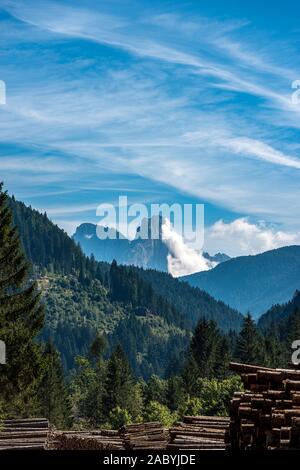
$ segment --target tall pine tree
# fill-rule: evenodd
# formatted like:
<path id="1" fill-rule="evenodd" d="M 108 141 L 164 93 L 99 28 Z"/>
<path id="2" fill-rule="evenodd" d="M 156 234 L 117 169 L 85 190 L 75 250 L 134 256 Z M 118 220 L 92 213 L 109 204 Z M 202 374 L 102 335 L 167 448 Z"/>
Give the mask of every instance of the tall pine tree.
<path id="1" fill-rule="evenodd" d="M 201 319 L 195 329 L 191 343 L 189 353 L 188 364 L 187 369 L 190 367 L 192 374 L 196 373 L 198 378 L 203 377 L 211 378 L 215 375 L 217 364 L 219 361 L 218 353 L 222 336 L 215 322 L 210 320 Z"/>
<path id="2" fill-rule="evenodd" d="M 50 341 L 49 340 L 45 346 L 43 355 L 44 365 L 44 370 L 40 388 L 39 389 L 39 394 L 41 405 L 41 415 L 49 419 L 50 423 L 61 429 L 64 429 L 70 427 L 72 423 L 72 419 L 71 406 L 64 380 L 59 354 Z"/>
<path id="3" fill-rule="evenodd" d="M 89 387 L 85 402 L 86 415 L 92 424 L 92 425 L 97 426 L 104 422 L 106 415 L 104 408 L 105 390 L 106 368 L 106 364 L 103 358 L 104 353 L 107 346 L 107 342 L 104 334 L 97 332 L 96 336 L 90 348 L 89 353 L 90 365 L 91 363 L 93 374 L 93 378 Z"/>
<path id="4" fill-rule="evenodd" d="M 242 328 L 237 339 L 235 355 L 238 360 L 243 363 L 250 364 L 254 364 L 263 365 L 265 359 L 264 340 L 260 334 L 256 326 L 254 321 L 249 312 L 243 322 Z"/>
<path id="5" fill-rule="evenodd" d="M 0 400 L 4 402 L 7 413 L 26 416 L 35 412 L 38 405 L 37 400 L 37 390 L 42 372 L 41 361 L 41 349 L 35 339 L 43 324 L 43 308 L 34 283 L 28 281 L 29 268 L 22 251 L 17 231 L 12 222 L 12 215 L 7 203 L 8 195 L 3 190 L 2 182 L 0 186 L 0 339 L 5 342 L 7 353 L 7 363 L 1 366 L 0 385 Z"/>
<path id="6" fill-rule="evenodd" d="M 124 353 L 120 345 L 118 345 L 113 352 L 108 362 L 107 367 L 106 386 L 105 409 L 105 413 L 109 414 L 114 408 L 119 407 L 128 410 L 130 413 L 135 404 L 132 402 L 131 391 L 134 383 L 131 369 Z"/>

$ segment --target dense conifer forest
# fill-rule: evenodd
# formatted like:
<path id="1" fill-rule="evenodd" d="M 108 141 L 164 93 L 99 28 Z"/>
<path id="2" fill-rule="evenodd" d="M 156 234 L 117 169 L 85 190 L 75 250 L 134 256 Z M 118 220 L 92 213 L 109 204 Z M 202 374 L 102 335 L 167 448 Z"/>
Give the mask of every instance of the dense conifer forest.
<path id="1" fill-rule="evenodd" d="M 117 427 L 125 423 L 158 420 L 167 426 L 185 414 L 206 414 L 227 415 L 230 396 L 241 387 L 239 379 L 228 371 L 227 365 L 230 359 L 270 366 L 286 365 L 290 352 L 291 332 L 300 331 L 300 318 L 296 298 L 289 304 L 281 307 L 276 306 L 258 326 L 248 313 L 245 317 L 203 292 L 162 273 L 98 262 L 83 255 L 80 247 L 44 215 L 10 198 L 1 189 L 0 210 L 0 231 L 2 243 L 0 249 L 0 338 L 6 341 L 9 360 L 1 375 L 0 408 L 5 416 L 29 416 L 39 414 L 46 417 L 58 427 L 84 427 L 88 426 Z M 278 317 L 286 329 L 283 335 L 278 326 Z"/>

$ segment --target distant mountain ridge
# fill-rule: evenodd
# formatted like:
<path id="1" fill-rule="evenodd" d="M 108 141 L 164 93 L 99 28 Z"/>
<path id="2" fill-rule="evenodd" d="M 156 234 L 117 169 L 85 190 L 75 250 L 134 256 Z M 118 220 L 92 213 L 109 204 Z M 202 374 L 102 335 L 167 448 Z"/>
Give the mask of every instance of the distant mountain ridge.
<path id="1" fill-rule="evenodd" d="M 197 287 L 207 292 L 215 298 L 222 301 L 241 312 L 245 314 L 249 311 L 256 318 L 266 312 L 272 305 L 286 303 L 294 294 L 294 292 L 300 288 L 300 246 L 295 245 L 272 250 L 258 255 L 250 256 L 244 256 L 231 259 L 217 266 L 212 270 L 198 273 L 180 278 L 196 288 Z"/>
<path id="2" fill-rule="evenodd" d="M 203 256 L 210 261 L 218 263 L 218 264 L 221 263 L 225 262 L 231 259 L 231 257 L 224 253 L 221 253 L 219 252 L 214 255 L 210 255 L 209 253 L 205 252 L 203 252 Z"/>
<path id="3" fill-rule="evenodd" d="M 258 322 L 258 326 L 265 331 L 274 326 L 278 326 L 282 325 L 288 321 L 291 315 L 293 315 L 297 310 L 300 311 L 300 291 L 296 291 L 292 299 L 288 302 L 284 304 L 280 305 L 275 305 L 271 307 L 268 311 L 261 316 Z"/>
<path id="4" fill-rule="evenodd" d="M 159 237 L 155 239 L 148 238 L 144 239 L 138 237 L 139 228 L 138 226 L 136 237 L 131 242 L 127 239 L 119 232 L 112 229 L 106 229 L 110 231 L 110 237 L 103 240 L 97 236 L 97 225 L 89 223 L 81 224 L 76 230 L 72 238 L 80 245 L 84 253 L 89 256 L 94 255 L 96 260 L 101 261 L 105 261 L 110 263 L 115 259 L 119 264 L 132 265 L 146 269 L 154 269 L 160 271 L 167 272 L 168 268 L 167 257 L 170 252 L 162 237 L 161 227 L 162 221 L 160 218 L 159 223 Z M 228 255 L 221 253 L 212 256 L 205 251 L 202 256 L 211 262 L 220 263 L 224 262 L 230 259 Z M 151 219 L 142 221 L 147 224 L 150 231 Z"/>
<path id="5" fill-rule="evenodd" d="M 130 265 L 146 268 L 151 268 L 162 271 L 167 271 L 167 261 L 168 249 L 166 245 L 162 242 L 161 237 L 158 239 L 141 239 L 136 237 L 134 240 L 130 241 L 123 236 L 120 232 L 108 228 L 110 237 L 101 240 L 97 235 L 97 225 L 88 223 L 80 225 L 76 230 L 72 238 L 80 245 L 84 253 L 89 256 L 94 255 L 97 261 L 105 261 L 110 263 L 115 259 L 119 264 Z"/>

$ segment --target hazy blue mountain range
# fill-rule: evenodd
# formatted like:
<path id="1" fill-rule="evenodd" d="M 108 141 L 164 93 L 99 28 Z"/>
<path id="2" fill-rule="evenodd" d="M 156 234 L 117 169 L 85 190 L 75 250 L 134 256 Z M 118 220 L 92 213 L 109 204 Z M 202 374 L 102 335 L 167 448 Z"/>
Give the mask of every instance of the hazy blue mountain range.
<path id="1" fill-rule="evenodd" d="M 260 318 L 258 322 L 258 326 L 265 331 L 274 326 L 278 326 L 282 325 L 288 321 L 292 314 L 294 314 L 296 310 L 300 310 L 300 291 L 296 291 L 292 299 L 288 302 L 281 305 L 278 304 L 273 306 L 264 314 Z"/>
<path id="2" fill-rule="evenodd" d="M 85 254 L 89 256 L 93 254 L 98 261 L 106 261 L 110 263 L 115 259 L 120 264 L 133 265 L 145 268 L 151 268 L 163 271 L 167 271 L 167 260 L 168 248 L 162 241 L 162 237 L 155 239 L 141 239 L 136 237 L 134 240 L 130 241 L 117 231 L 110 229 L 110 238 L 103 240 L 98 237 L 96 232 L 97 226 L 93 224 L 86 223 L 81 225 L 77 228 L 73 238 L 81 247 Z"/>
<path id="3" fill-rule="evenodd" d="M 245 314 L 249 311 L 256 319 L 265 312 L 272 306 L 276 304 L 282 304 L 289 301 L 300 286 L 300 246 L 290 246 L 269 251 L 255 256 L 244 256 L 231 259 L 224 263 L 220 264 L 211 270 L 182 277 L 181 279 L 186 281 L 191 285 L 206 291 L 215 298 L 221 300 L 232 307 Z"/>
<path id="4" fill-rule="evenodd" d="M 162 221 L 160 218 L 159 223 L 159 239 L 142 239 L 138 237 L 138 227 L 136 236 L 134 240 L 130 241 L 117 231 L 110 229 L 110 238 L 103 240 L 98 237 L 96 231 L 97 227 L 95 224 L 87 223 L 81 224 L 76 230 L 73 238 L 81 247 L 85 254 L 89 256 L 93 254 L 98 261 L 105 261 L 111 263 L 114 259 L 120 264 L 130 265 L 167 272 L 168 271 L 167 258 L 169 250 L 162 237 L 161 226 Z M 217 253 L 214 257 L 204 251 L 203 256 L 208 260 L 214 262 L 221 263 L 230 259 L 226 254 Z M 150 227 L 151 219 L 143 221 Z"/>

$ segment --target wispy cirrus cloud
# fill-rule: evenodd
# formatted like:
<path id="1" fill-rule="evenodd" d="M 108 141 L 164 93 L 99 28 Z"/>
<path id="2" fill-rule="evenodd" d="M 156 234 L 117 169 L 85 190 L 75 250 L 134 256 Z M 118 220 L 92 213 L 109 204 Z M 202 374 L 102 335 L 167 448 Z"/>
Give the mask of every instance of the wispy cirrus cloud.
<path id="1" fill-rule="evenodd" d="M 295 157 L 278 150 L 263 141 L 252 138 L 244 137 L 235 137 L 227 133 L 226 129 L 223 129 L 219 134 L 215 133 L 213 141 L 210 145 L 233 152 L 234 154 L 257 159 L 277 165 L 285 166 L 296 169 L 300 169 L 300 160 Z M 187 141 L 192 145 L 197 145 L 201 146 L 206 145 L 207 137 L 205 133 L 199 132 L 187 133 L 185 136 Z"/>
<path id="2" fill-rule="evenodd" d="M 275 149 L 271 146 L 263 142 L 254 139 L 246 138 L 233 138 L 225 140 L 222 143 L 225 147 L 237 154 L 249 156 L 260 159 L 273 164 L 285 166 L 299 170 L 300 168 L 300 160 Z"/>
<path id="3" fill-rule="evenodd" d="M 283 94 L 272 90 L 271 81 L 267 87 L 262 85 L 256 77 L 262 71 L 275 75 L 293 80 L 297 72 L 274 64 L 249 49 L 243 49 L 242 45 L 237 42 L 230 41 L 225 35 L 233 30 L 246 26 L 248 22 L 229 22 L 221 23 L 207 20 L 204 27 L 194 22 L 189 21 L 185 23 L 175 15 L 161 15 L 160 20 L 154 18 L 152 22 L 162 26 L 172 26 L 171 30 L 177 37 L 177 48 L 173 46 L 173 38 L 164 34 L 159 36 L 150 30 L 147 34 L 141 34 L 139 21 L 147 25 L 151 24 L 151 20 L 146 21 L 138 19 L 140 21 L 125 20 L 113 15 L 106 15 L 98 11 L 93 11 L 77 6 L 71 7 L 48 1 L 42 2 L 43 8 L 30 5 L 25 6 L 13 1 L 3 2 L 9 12 L 22 21 L 57 34 L 78 38 L 123 49 L 143 57 L 198 69 L 201 74 L 220 80 L 219 86 L 272 100 L 279 105 L 292 108 L 288 90 Z M 235 63 L 225 62 L 224 57 L 212 58 L 215 54 L 204 54 L 205 48 L 197 48 L 193 50 L 188 40 L 189 34 L 194 28 L 194 34 L 201 34 L 204 44 L 212 49 L 218 49 L 227 53 L 235 59 Z M 182 34 L 178 41 L 178 29 Z M 246 65 L 248 74 L 243 73 Z M 214 31 L 218 26 L 218 34 Z M 253 67 L 257 68 L 253 74 Z M 298 114 L 298 109 L 293 109 Z M 203 18 L 198 19 L 203 22 Z"/>
<path id="4" fill-rule="evenodd" d="M 147 15 L 143 14 L 146 4 L 132 12 L 110 7 L 109 3 L 88 2 L 83 6 L 81 2 L 21 2 L 2 0 L 1 7 L 10 14 L 4 20 L 3 40 L 6 47 L 4 58 L 9 94 L 6 108 L 0 110 L 1 139 L 4 143 L 23 145 L 27 150 L 23 157 L 12 156 L 10 163 L 4 151 L 1 169 L 11 182 L 18 180 L 28 186 L 27 174 L 31 171 L 34 183 L 39 177 L 51 185 L 64 179 L 73 187 L 78 183 L 78 195 L 82 193 L 84 208 L 90 205 L 83 187 L 95 185 L 97 175 L 109 173 L 114 176 L 132 174 L 176 189 L 179 199 L 182 192 L 191 194 L 197 199 L 208 200 L 229 210 L 291 225 L 299 212 L 299 155 L 296 147 L 300 108 L 292 105 L 290 97 L 290 80 L 297 77 L 297 60 L 288 44 L 288 38 L 280 37 L 280 48 L 286 43 L 290 58 L 278 53 L 278 43 L 268 41 L 268 32 L 260 31 L 260 38 L 265 35 L 263 46 L 258 48 L 251 22 L 244 19 L 227 20 L 204 16 L 201 11 L 191 13 L 169 12 L 167 7 L 147 6 Z M 32 157 L 33 149 L 41 155 Z"/>

